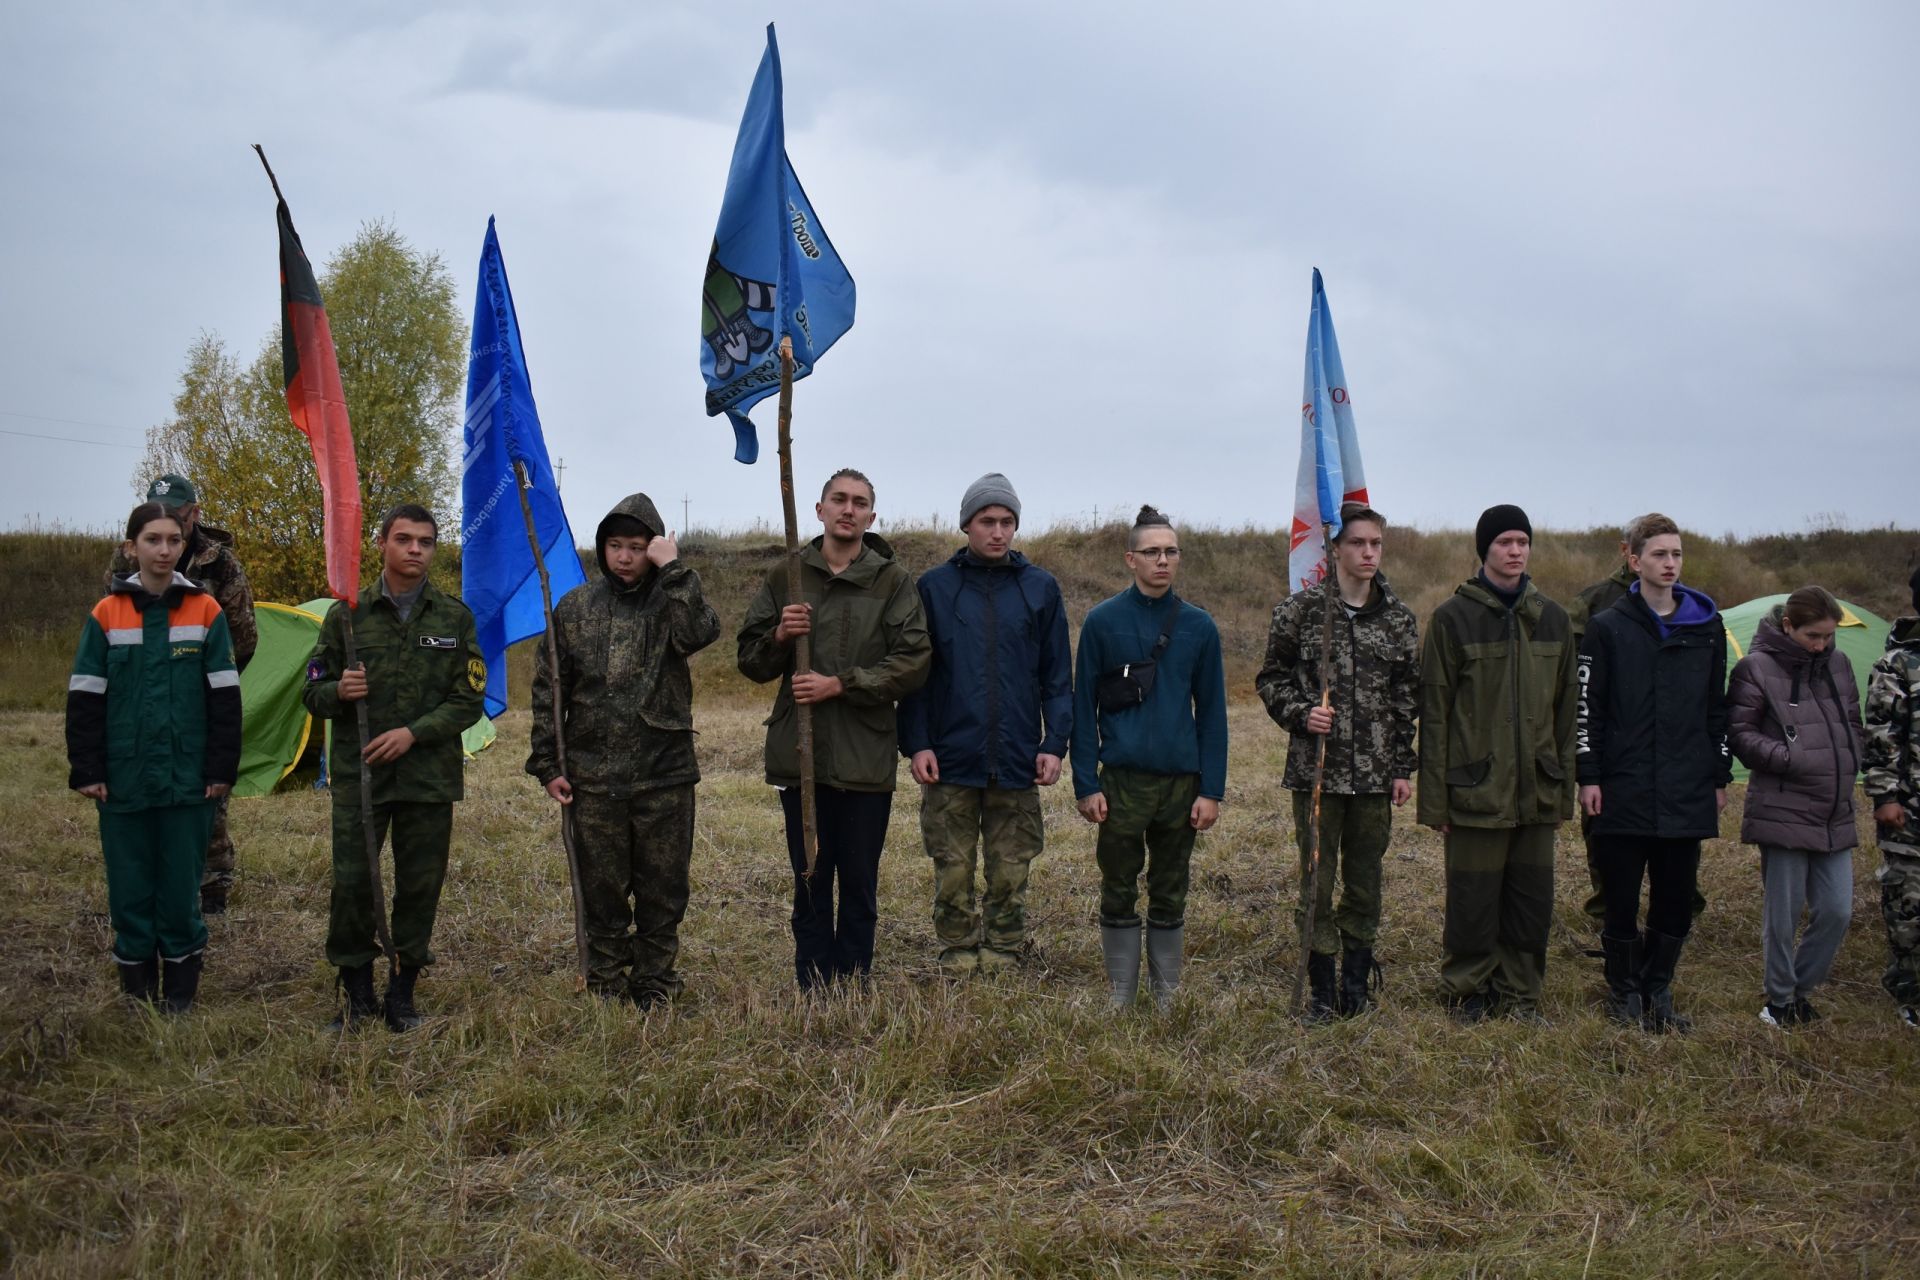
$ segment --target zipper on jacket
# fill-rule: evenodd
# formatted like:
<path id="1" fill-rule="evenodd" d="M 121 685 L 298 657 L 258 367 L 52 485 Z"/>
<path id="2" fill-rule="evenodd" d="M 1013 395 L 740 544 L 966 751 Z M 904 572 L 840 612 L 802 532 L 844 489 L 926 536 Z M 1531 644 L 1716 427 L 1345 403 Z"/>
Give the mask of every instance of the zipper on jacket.
<path id="1" fill-rule="evenodd" d="M 985 596 L 987 623 L 985 630 L 988 715 L 986 738 L 987 783 L 989 787 L 997 786 L 997 768 L 1000 758 L 1000 691 L 998 665 L 998 620 L 997 616 L 995 570 L 989 567 L 985 572 Z"/>
<path id="2" fill-rule="evenodd" d="M 1525 756 L 1521 704 L 1517 602 L 1515 607 L 1507 609 L 1507 626 L 1511 693 L 1510 718 L 1513 724 L 1516 753 L 1517 785 L 1525 776 Z M 1516 785 L 1515 816 L 1517 825 L 1527 825 L 1520 811 L 1520 787 Z M 1535 808 L 1538 807 L 1538 789 L 1536 784 Z"/>

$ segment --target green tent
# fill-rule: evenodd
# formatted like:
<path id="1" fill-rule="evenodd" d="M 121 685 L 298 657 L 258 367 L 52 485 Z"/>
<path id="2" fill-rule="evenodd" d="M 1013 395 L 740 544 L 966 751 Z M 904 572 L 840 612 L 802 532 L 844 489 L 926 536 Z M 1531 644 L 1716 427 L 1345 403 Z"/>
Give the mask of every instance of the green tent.
<path id="1" fill-rule="evenodd" d="M 1836 645 L 1846 654 L 1852 666 L 1863 703 L 1871 668 L 1883 653 L 1891 624 L 1864 607 L 1842 600 L 1842 618 L 1836 633 Z M 1784 593 L 1754 599 L 1721 612 L 1727 632 L 1729 677 L 1733 667 L 1748 651 L 1762 617 L 1789 598 Z M 1736 780 L 1745 780 L 1749 771 L 1736 760 L 1734 769 Z"/>
<path id="2" fill-rule="evenodd" d="M 297 606 L 256 601 L 255 613 L 259 634 L 258 646 L 241 679 L 243 710 L 243 742 L 239 777 L 233 793 L 237 797 L 265 796 L 299 763 L 307 749 L 314 726 L 300 698 L 306 681 L 306 665 L 332 599 L 320 599 Z M 484 716 L 463 734 L 463 746 L 469 757 L 492 743 L 497 735 L 493 722 Z"/>

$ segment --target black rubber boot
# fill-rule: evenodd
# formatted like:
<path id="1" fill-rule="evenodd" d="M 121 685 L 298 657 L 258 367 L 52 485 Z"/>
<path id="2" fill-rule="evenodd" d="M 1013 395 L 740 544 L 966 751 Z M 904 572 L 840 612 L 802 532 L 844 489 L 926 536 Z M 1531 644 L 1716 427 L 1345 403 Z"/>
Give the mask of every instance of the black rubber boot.
<path id="1" fill-rule="evenodd" d="M 361 1021 L 380 1013 L 380 1006 L 374 990 L 373 963 L 369 963 L 355 967 L 341 967 L 338 972 L 338 985 L 345 998 L 345 1006 L 331 1022 L 329 1029 L 336 1032 L 357 1028 Z"/>
<path id="2" fill-rule="evenodd" d="M 123 994 L 131 1000 L 151 1004 L 156 998 L 158 988 L 159 962 L 154 956 L 137 963 L 116 962 Z"/>
<path id="3" fill-rule="evenodd" d="M 162 1012 L 172 1015 L 184 1014 L 190 1010 L 195 1000 L 203 966 L 203 953 L 197 952 L 179 960 L 165 960 L 162 965 L 161 978 Z"/>
<path id="4" fill-rule="evenodd" d="M 1644 953 L 1640 970 L 1640 985 L 1644 1001 L 1643 1025 L 1647 1031 L 1658 1033 L 1670 1032 L 1685 1033 L 1692 1029 L 1692 1021 L 1674 1010 L 1670 989 L 1677 962 L 1686 939 L 1648 929 L 1644 936 Z"/>
<path id="5" fill-rule="evenodd" d="M 1338 998 L 1338 1013 L 1344 1017 L 1352 1017 L 1364 1012 L 1374 1003 L 1369 990 L 1379 990 L 1383 983 L 1381 971 L 1370 946 L 1360 945 L 1343 949 Z"/>
<path id="6" fill-rule="evenodd" d="M 407 1032 L 421 1025 L 422 1019 L 414 1005 L 414 989 L 420 968 L 401 966 L 393 974 L 385 996 L 384 1015 L 388 1030 L 397 1033 Z"/>
<path id="7" fill-rule="evenodd" d="M 1641 1024 L 1645 1010 L 1639 972 L 1643 962 L 1641 939 L 1637 935 L 1630 938 L 1618 938 L 1602 934 L 1605 979 L 1609 990 L 1605 1008 L 1608 1018 L 1617 1023 L 1636 1026 Z"/>
<path id="8" fill-rule="evenodd" d="M 1310 994 L 1304 1020 L 1309 1023 L 1323 1023 L 1333 1018 L 1338 1012 L 1338 996 L 1336 988 L 1335 962 L 1332 956 L 1310 951 L 1308 958 L 1307 974 Z"/>
<path id="9" fill-rule="evenodd" d="M 221 916 L 226 914 L 228 902 L 228 886 L 216 882 L 204 885 L 200 889 L 201 908 L 203 917 L 212 916 Z"/>

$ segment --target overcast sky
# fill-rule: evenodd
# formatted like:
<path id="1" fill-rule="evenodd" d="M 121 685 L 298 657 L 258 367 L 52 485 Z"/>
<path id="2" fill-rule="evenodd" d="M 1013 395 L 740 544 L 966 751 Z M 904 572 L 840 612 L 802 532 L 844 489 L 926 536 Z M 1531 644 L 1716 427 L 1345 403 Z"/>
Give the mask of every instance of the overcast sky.
<path id="1" fill-rule="evenodd" d="M 780 22 L 790 157 L 860 289 L 857 324 L 796 392 L 796 463 L 803 492 L 843 463 L 869 471 L 888 520 L 953 520 L 965 484 L 989 469 L 1013 478 L 1030 528 L 1156 503 L 1186 523 L 1283 526 L 1291 510 L 1311 269 L 1325 272 L 1374 501 L 1397 521 L 1464 527 L 1490 502 L 1519 501 L 1540 526 L 1606 525 L 1654 508 L 1706 532 L 1798 531 L 1837 515 L 1853 526 L 1919 525 L 1920 331 L 1920 6 L 1881 4 L 1303 5 L 836 4 L 797 8 Z M 272 194 L 247 144 L 265 144 L 316 265 L 377 217 L 446 261 L 469 317 L 485 222 L 496 215 L 537 399 L 577 535 L 626 492 L 644 488 L 677 526 L 685 495 L 696 527 L 779 523 L 772 400 L 761 403 L 763 462 L 740 467 L 725 420 L 704 417 L 696 302 L 735 133 L 772 8 L 663 3 L 402 5 L 337 1 L 276 11 L 241 3 L 12 5 L 0 54 L 0 457 L 0 528 L 36 521 L 104 529 L 125 516 L 144 428 L 167 417 L 188 346 L 205 329 L 251 359 L 278 316 Z"/>

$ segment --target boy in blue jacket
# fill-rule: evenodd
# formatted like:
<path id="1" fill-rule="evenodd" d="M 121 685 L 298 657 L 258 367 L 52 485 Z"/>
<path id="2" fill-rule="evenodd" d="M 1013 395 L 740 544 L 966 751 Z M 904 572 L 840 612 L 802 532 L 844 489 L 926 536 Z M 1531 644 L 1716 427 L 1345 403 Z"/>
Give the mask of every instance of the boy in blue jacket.
<path id="1" fill-rule="evenodd" d="M 955 974 L 1013 966 L 1025 937 L 1025 897 L 1031 861 L 1044 849 L 1044 831 L 1037 787 L 1057 783 L 1074 720 L 1068 631 L 1058 583 L 1012 548 L 1020 517 L 1020 501 L 1006 476 L 992 472 L 973 483 L 962 496 L 960 522 L 969 544 L 919 578 L 917 587 L 934 647 L 927 685 L 901 701 L 897 715 L 901 750 L 923 790 L 921 828 L 935 874 L 933 917 L 942 970 Z M 985 902 L 975 904 L 976 848 L 984 848 Z"/>
<path id="2" fill-rule="evenodd" d="M 1151 506 L 1142 507 L 1131 530 L 1126 558 L 1134 584 L 1091 610 L 1082 628 L 1076 671 L 1072 764 L 1079 812 L 1100 828 L 1095 851 L 1102 878 L 1100 913 L 1103 955 L 1114 1009 L 1130 1008 L 1137 994 L 1142 944 L 1137 885 L 1143 867 L 1147 877 L 1146 947 L 1152 995 L 1162 1010 L 1170 1005 L 1183 969 L 1183 928 L 1190 859 L 1196 836 L 1214 825 L 1224 793 L 1228 740 L 1223 665 L 1219 634 L 1211 616 L 1172 593 L 1180 552 L 1171 522 Z"/>

